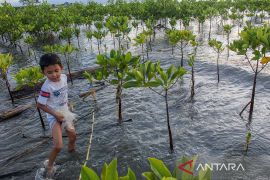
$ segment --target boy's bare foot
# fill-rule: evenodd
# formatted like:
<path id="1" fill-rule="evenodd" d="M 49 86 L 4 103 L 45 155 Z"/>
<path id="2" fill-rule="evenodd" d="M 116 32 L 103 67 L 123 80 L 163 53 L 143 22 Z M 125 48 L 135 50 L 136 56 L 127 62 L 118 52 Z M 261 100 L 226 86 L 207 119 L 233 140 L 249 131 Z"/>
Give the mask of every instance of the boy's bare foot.
<path id="1" fill-rule="evenodd" d="M 44 174 L 46 179 L 52 179 L 53 178 L 56 171 L 56 167 L 52 166 L 48 166 L 48 160 L 45 160 L 44 164 L 45 168 L 45 174 Z"/>

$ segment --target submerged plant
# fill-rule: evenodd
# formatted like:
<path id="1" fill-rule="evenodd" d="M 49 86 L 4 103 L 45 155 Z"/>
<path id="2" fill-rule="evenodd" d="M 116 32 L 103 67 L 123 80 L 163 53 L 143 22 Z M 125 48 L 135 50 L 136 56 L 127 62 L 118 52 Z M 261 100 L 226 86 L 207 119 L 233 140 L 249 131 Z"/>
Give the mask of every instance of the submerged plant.
<path id="1" fill-rule="evenodd" d="M 178 79 L 182 77 L 186 72 L 185 68 L 179 67 L 171 66 L 166 70 L 165 70 L 160 66 L 160 62 L 154 64 L 150 61 L 145 62 L 147 63 L 142 64 L 137 68 L 128 73 L 128 77 L 127 78 L 128 80 L 124 85 L 125 88 L 138 87 L 147 87 L 164 98 L 166 106 L 167 121 L 167 125 L 169 134 L 169 139 L 170 149 L 173 150 L 173 144 L 172 133 L 170 125 L 169 113 L 168 96 L 168 91 L 174 86 Z M 163 91 L 159 92 L 153 89 L 155 87 L 161 87 Z"/>
<path id="2" fill-rule="evenodd" d="M 11 99 L 12 103 L 14 103 L 14 99 L 11 92 L 10 88 L 10 84 L 9 84 L 7 76 L 8 70 L 12 63 L 13 56 L 10 54 L 0 54 L 0 72 L 1 78 L 5 81 L 6 85 L 7 88 Z"/>
<path id="3" fill-rule="evenodd" d="M 37 93 L 36 95 L 37 89 L 37 84 L 41 83 L 44 79 L 44 75 L 42 74 L 39 66 L 33 66 L 35 67 L 30 67 L 22 69 L 17 73 L 15 74 L 14 78 L 17 84 L 16 89 L 20 89 L 26 86 L 32 87 L 34 91 L 33 95 L 36 105 L 37 103 L 37 97 L 36 99 Z M 45 125 L 39 108 L 37 108 L 37 109 L 43 129 L 45 129 Z"/>
<path id="4" fill-rule="evenodd" d="M 249 130 L 246 135 L 246 142 L 245 147 L 246 153 L 248 150 L 248 149 L 251 139 L 251 133 Z"/>
<path id="5" fill-rule="evenodd" d="M 217 51 L 217 58 L 216 60 L 217 70 L 218 84 L 220 79 L 219 72 L 219 59 L 220 55 L 224 49 L 223 45 L 222 47 L 222 42 L 218 41 L 215 39 L 211 39 L 208 43 L 210 47 L 211 47 L 213 48 L 216 53 Z"/>

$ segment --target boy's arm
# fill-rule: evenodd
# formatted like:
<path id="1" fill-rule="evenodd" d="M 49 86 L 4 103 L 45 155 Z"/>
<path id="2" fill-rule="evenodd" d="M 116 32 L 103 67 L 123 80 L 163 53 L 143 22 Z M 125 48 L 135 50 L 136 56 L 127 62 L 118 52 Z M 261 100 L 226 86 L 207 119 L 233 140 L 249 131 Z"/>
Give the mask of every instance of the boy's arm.
<path id="1" fill-rule="evenodd" d="M 64 117 L 61 113 L 54 110 L 50 108 L 46 105 L 40 104 L 42 103 L 37 103 L 37 108 L 41 109 L 42 110 L 47 113 L 51 114 L 53 116 L 58 120 L 56 121 L 62 122 L 64 119 Z"/>

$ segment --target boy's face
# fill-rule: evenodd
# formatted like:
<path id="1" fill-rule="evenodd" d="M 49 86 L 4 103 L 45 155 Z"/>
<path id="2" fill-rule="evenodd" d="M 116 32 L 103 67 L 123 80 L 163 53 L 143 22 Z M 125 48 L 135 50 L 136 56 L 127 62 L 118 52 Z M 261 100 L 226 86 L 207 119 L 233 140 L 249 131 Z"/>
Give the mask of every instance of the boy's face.
<path id="1" fill-rule="evenodd" d="M 56 82 L 60 81 L 61 74 L 63 67 L 58 64 L 54 64 L 56 65 L 51 65 L 44 67 L 43 74 L 51 81 Z"/>

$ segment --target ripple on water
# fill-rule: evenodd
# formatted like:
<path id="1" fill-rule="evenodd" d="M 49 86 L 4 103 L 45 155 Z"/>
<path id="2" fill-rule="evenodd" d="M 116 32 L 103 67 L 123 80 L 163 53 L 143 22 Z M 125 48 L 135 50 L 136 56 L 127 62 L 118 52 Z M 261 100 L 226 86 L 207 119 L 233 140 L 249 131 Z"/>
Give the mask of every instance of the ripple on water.
<path id="1" fill-rule="evenodd" d="M 243 113 L 243 119 L 238 114 L 250 99 L 253 75 L 246 62 L 240 59 L 244 59 L 232 52 L 227 62 L 225 52 L 221 55 L 220 66 L 220 84 L 217 83 L 216 65 L 215 63 L 216 53 L 211 50 L 205 41 L 202 47 L 198 48 L 197 60 L 195 64 L 195 98 L 190 100 L 190 73 L 185 77 L 170 90 L 168 100 L 171 125 L 175 149 L 175 153 L 170 153 L 169 149 L 166 119 L 166 109 L 164 98 L 148 89 L 124 89 L 122 107 L 124 120 L 132 119 L 132 122 L 127 122 L 117 126 L 117 106 L 115 102 L 115 94 L 116 90 L 114 86 L 109 86 L 97 93 L 97 101 L 98 110 L 95 114 L 95 125 L 89 161 L 87 165 L 100 172 L 104 162 L 110 162 L 113 157 L 117 157 L 120 175 L 126 174 L 128 165 L 139 175 L 144 171 L 150 169 L 146 157 L 155 157 L 161 159 L 172 169 L 177 159 L 182 155 L 199 155 L 198 162 L 204 163 L 209 162 L 230 163 L 228 162 L 242 163 L 245 168 L 244 172 L 213 171 L 213 179 L 242 179 L 269 178 L 269 152 L 270 136 L 268 119 L 270 114 L 269 98 L 268 94 L 270 87 L 269 74 L 260 74 L 258 79 L 253 122 L 251 127 L 252 138 L 248 154 L 243 153 L 246 133 L 247 111 Z M 36 110 L 32 107 L 20 115 L 2 122 L 0 126 L 0 164 L 6 164 L 0 168 L 0 178 L 7 173 L 6 179 L 12 176 L 19 179 L 28 179 L 35 176 L 36 171 L 48 156 L 52 144 L 50 139 L 45 143 L 38 145 L 45 140 L 44 135 L 49 136 L 50 132 L 46 121 L 46 132 L 42 130 Z M 73 102 L 79 118 L 75 125 L 78 134 L 77 143 L 77 148 L 79 159 L 74 159 L 67 151 L 67 138 L 64 136 L 64 147 L 57 161 L 61 168 L 57 174 L 58 179 L 75 179 L 79 176 L 80 166 L 84 161 L 89 139 L 92 119 L 90 112 L 95 106 L 91 96 L 84 103 L 77 95 L 88 90 L 88 81 L 79 79 L 74 81 L 74 85 L 69 87 L 70 98 Z M 163 34 L 159 33 L 149 57 L 155 62 L 160 58 L 162 66 L 166 68 L 171 64 L 180 65 L 180 52 L 176 50 L 175 55 L 171 55 L 171 47 L 168 46 Z M 72 70 L 94 65 L 97 48 L 90 49 L 90 44 L 84 37 L 80 45 L 88 50 L 81 49 L 77 55 L 72 56 Z M 0 96 L 1 102 L 0 109 L 6 109 L 11 107 L 6 90 L 3 90 L 5 86 L 0 86 Z M 15 72 L 22 66 L 28 65 L 26 61 L 13 65 L 10 71 Z M 109 49 L 113 47 L 113 43 L 109 36 L 105 40 Z M 133 47 L 129 49 L 135 54 L 140 54 L 140 48 Z M 223 35 L 212 35 L 218 39 L 225 41 Z M 33 100 L 28 99 L 19 101 L 20 104 L 28 103 Z M 193 23 L 196 31 L 197 25 Z M 232 39 L 236 36 L 235 31 Z"/>

